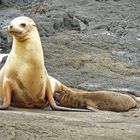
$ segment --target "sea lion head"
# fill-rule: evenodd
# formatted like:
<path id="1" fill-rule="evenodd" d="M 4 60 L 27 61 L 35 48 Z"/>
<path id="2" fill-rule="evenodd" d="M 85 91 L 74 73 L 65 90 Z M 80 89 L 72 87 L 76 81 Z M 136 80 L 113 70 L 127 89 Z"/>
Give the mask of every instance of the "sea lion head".
<path id="1" fill-rule="evenodd" d="M 8 32 L 12 34 L 15 38 L 19 39 L 28 38 L 28 34 L 33 30 L 34 30 L 35 27 L 36 29 L 36 25 L 34 21 L 28 17 L 22 16 L 20 17 L 14 18 L 10 23 L 10 25 L 8 27 Z"/>

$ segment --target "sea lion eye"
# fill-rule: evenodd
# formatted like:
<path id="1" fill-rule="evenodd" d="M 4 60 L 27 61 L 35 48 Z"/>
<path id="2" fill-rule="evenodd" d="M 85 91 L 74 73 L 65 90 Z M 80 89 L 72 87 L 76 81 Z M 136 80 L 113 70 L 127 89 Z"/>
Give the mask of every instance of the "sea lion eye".
<path id="1" fill-rule="evenodd" d="M 23 27 L 26 27 L 26 24 L 24 23 L 19 24 Z"/>

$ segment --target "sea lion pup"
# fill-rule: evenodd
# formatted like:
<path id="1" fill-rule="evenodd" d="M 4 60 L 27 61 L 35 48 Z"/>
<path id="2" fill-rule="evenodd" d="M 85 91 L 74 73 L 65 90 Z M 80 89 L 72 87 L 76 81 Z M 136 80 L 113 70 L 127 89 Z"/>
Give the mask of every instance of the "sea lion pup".
<path id="1" fill-rule="evenodd" d="M 8 27 L 8 32 L 13 35 L 13 40 L 12 49 L 9 55 L 5 64 L 2 68 L 0 72 L 0 96 L 2 99 L 3 103 L 0 107 L 0 109 L 6 109 L 11 105 L 19 107 L 26 107 L 31 108 L 36 107 L 41 108 L 45 106 L 47 102 L 48 101 L 52 109 L 56 110 L 79 111 L 88 111 L 86 110 L 73 109 L 57 106 L 56 104 L 53 97 L 55 89 L 56 90 L 61 90 L 62 88 L 66 89 L 68 88 L 52 77 L 48 75 L 47 71 L 44 65 L 44 60 L 42 47 L 39 34 L 36 25 L 33 20 L 27 17 L 21 16 L 23 17 L 18 17 L 12 20 L 9 26 Z"/>
<path id="2" fill-rule="evenodd" d="M 86 109 L 93 110 L 95 111 L 96 109 L 103 110 L 119 112 L 124 112 L 129 110 L 130 109 L 134 108 L 138 108 L 136 101 L 131 97 L 128 95 L 123 94 L 115 92 L 103 91 L 84 92 L 83 93 L 79 92 L 75 92 L 70 90 L 63 90 L 59 91 L 56 91 L 54 97 L 57 102 L 61 104 L 60 105 L 65 107 L 80 108 Z"/>

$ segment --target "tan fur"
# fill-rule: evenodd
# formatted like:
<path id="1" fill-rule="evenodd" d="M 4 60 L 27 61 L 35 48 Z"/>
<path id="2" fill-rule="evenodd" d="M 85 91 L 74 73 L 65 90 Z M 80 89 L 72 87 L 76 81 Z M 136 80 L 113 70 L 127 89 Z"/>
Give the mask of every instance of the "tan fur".
<path id="1" fill-rule="evenodd" d="M 74 92 L 70 90 L 62 90 L 60 91 L 56 91 L 54 96 L 55 100 L 59 102 L 60 104 L 61 105 L 65 107 L 80 108 L 86 109 L 93 110 L 95 111 L 96 109 L 103 110 L 113 111 L 118 112 L 122 112 L 130 110 L 128 109 L 136 108 L 138 107 L 136 102 L 133 98 L 128 95 L 123 94 L 115 92 L 103 91 L 84 92 Z"/>
<path id="2" fill-rule="evenodd" d="M 13 40 L 12 49 L 5 64 L 1 70 L 0 73 L 0 96 L 3 101 L 3 103 L 0 107 L 0 109 L 6 109 L 11 105 L 21 107 L 29 107 L 27 108 L 40 107 L 38 108 L 44 107 L 47 103 L 48 100 L 50 105 L 54 110 L 58 110 L 81 111 L 85 111 L 83 110 L 73 109 L 57 106 L 54 100 L 53 96 L 55 91 L 58 90 L 64 89 L 68 89 L 68 88 L 58 81 L 52 77 L 48 75 L 47 71 L 44 65 L 44 60 L 41 42 L 40 39 L 36 25 L 33 20 L 27 17 L 21 16 L 23 17 L 18 17 L 12 20 L 9 26 L 8 27 L 8 32 L 13 35 Z"/>

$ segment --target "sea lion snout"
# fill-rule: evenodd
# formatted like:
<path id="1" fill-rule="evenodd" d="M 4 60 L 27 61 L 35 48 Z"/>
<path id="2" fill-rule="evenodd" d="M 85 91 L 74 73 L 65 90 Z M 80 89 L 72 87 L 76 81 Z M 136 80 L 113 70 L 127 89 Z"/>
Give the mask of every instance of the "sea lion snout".
<path id="1" fill-rule="evenodd" d="M 7 26 L 8 28 L 8 32 L 12 34 L 20 34 L 22 31 L 18 26 L 14 26 L 14 24 L 9 24 L 11 25 Z"/>

